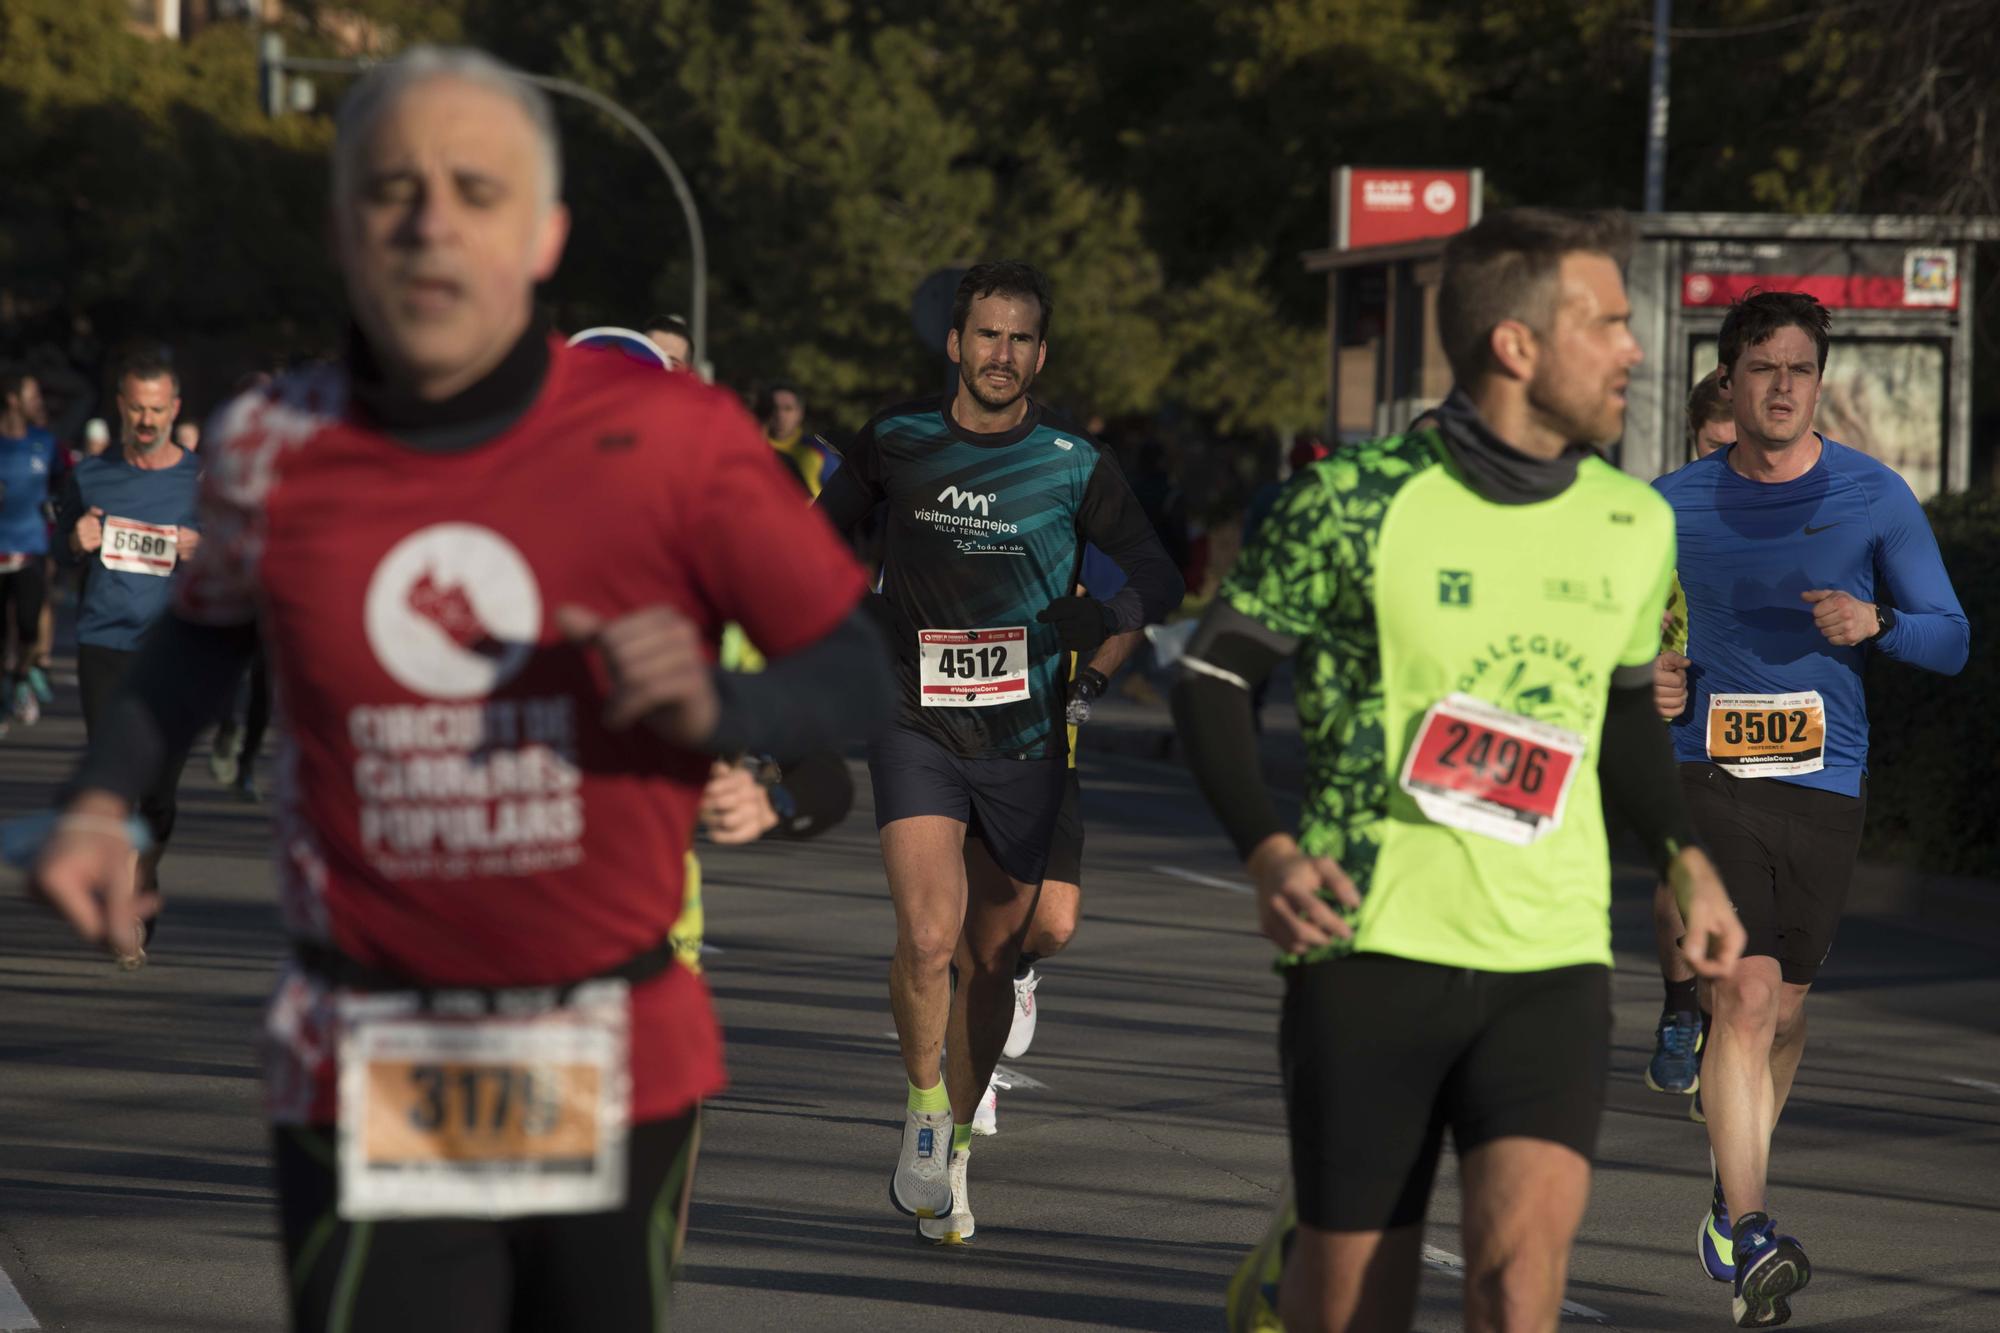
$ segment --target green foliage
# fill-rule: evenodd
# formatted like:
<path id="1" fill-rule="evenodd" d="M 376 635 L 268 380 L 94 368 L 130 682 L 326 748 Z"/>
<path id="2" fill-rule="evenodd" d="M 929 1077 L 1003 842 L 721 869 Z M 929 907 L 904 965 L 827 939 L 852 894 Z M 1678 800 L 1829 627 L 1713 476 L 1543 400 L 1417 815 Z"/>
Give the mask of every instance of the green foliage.
<path id="1" fill-rule="evenodd" d="M 2000 876 L 2000 711 L 1992 703 L 2000 689 L 2000 655 L 1992 650 L 1993 635 L 2000 624 L 2000 495 L 1989 492 L 1940 497 L 1926 506 L 1948 571 L 1971 625 L 1971 656 L 1963 673 L 1946 679 L 1876 656 L 1867 672 L 1867 704 L 1871 731 L 1868 826 L 1865 855 L 1903 861 L 1942 873 Z"/>

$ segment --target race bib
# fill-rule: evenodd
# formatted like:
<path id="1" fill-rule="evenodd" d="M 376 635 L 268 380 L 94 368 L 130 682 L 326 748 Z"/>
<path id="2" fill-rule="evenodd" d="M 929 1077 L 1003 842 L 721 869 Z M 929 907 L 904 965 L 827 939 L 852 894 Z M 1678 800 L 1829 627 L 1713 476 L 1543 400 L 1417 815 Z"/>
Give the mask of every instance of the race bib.
<path id="1" fill-rule="evenodd" d="M 129 519 L 106 516 L 102 522 L 101 560 L 105 568 L 124 572 L 165 577 L 171 575 L 177 561 L 178 531 L 176 527 L 150 524 Z"/>
<path id="2" fill-rule="evenodd" d="M 1024 626 L 964 630 L 923 629 L 918 632 L 920 701 L 923 707 L 987 707 L 1027 700 L 1031 696 L 1027 676 L 1027 631 Z"/>
<path id="3" fill-rule="evenodd" d="M 424 1012 L 406 995 L 344 997 L 339 1055 L 339 1215 L 344 1219 L 451 1217 L 493 1218 L 615 1210 L 626 1201 L 629 1100 L 629 997 L 626 983 L 611 980 L 580 987 L 569 1004 L 529 1017 L 478 1015 L 463 1018 Z"/>
<path id="4" fill-rule="evenodd" d="M 1818 691 L 1784 695 L 1711 695 L 1707 728 L 1707 751 L 1711 761 L 1733 775 L 1748 778 L 1811 774 L 1824 767 L 1825 727 L 1824 703 Z"/>
<path id="5" fill-rule="evenodd" d="M 1400 783 L 1430 821 L 1516 845 L 1529 845 L 1561 826 L 1570 787 L 1585 748 L 1584 738 L 1563 728 L 1514 714 L 1468 695 L 1454 693 L 1426 712 L 1405 761 Z"/>

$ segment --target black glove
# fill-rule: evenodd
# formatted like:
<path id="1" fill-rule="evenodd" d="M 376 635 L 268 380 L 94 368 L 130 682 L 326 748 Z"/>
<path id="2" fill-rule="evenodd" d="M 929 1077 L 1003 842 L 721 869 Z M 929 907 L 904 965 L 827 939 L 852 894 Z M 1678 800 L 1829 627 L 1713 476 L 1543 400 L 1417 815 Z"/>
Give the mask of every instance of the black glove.
<path id="1" fill-rule="evenodd" d="M 1038 614 L 1037 621 L 1051 625 L 1056 629 L 1062 648 L 1086 658 L 1114 632 L 1116 623 L 1114 614 L 1108 606 L 1094 598 L 1086 596 L 1070 596 L 1056 599 Z"/>
<path id="2" fill-rule="evenodd" d="M 1109 682 L 1105 676 L 1093 668 L 1086 666 L 1079 669 L 1069 685 L 1066 709 L 1066 721 L 1072 726 L 1081 726 L 1089 720 L 1094 701 L 1105 692 Z"/>

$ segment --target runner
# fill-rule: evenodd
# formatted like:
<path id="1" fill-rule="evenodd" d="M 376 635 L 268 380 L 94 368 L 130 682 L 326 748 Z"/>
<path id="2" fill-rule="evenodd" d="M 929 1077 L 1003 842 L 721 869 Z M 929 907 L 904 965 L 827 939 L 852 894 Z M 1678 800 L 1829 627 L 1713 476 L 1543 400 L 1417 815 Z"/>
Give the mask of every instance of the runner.
<path id="1" fill-rule="evenodd" d="M 765 388 L 758 396 L 757 412 L 769 442 L 811 497 L 818 498 L 828 479 L 841 467 L 842 457 L 821 435 L 806 432 L 804 399 L 797 387 L 787 382 L 779 382 Z"/>
<path id="2" fill-rule="evenodd" d="M 1289 1329 L 1407 1330 L 1412 1320 L 1425 1212 L 1447 1125 L 1459 1156 L 1464 1194 L 1466 1327 L 1554 1328 L 1572 1239 L 1583 1214 L 1609 1053 L 1610 874 L 1599 787 L 1624 810 L 1682 897 L 1697 969 L 1719 975 L 1731 966 L 1742 939 L 1712 866 L 1687 840 L 1666 736 L 1652 712 L 1651 669 L 1672 562 L 1671 513 L 1591 448 L 1621 434 L 1630 369 L 1640 359 L 1619 270 L 1632 233 L 1622 216 L 1521 209 L 1493 214 L 1448 244 L 1438 303 L 1439 327 L 1458 385 L 1425 431 L 1341 449 L 1296 477 L 1226 582 L 1185 655 L 1174 710 L 1192 769 L 1251 872 L 1264 931 L 1280 948 L 1287 989 L 1280 1033 L 1298 1221 L 1275 1302 Z M 1309 765 L 1299 837 L 1285 832 L 1260 776 L 1250 700 L 1255 685 L 1293 654 Z"/>
<path id="3" fill-rule="evenodd" d="M 366 75 L 342 106 L 334 153 L 334 236 L 356 324 L 348 366 L 289 375 L 220 414 L 205 505 L 211 533 L 90 758 L 38 871 L 38 886 L 89 940 L 150 906 L 120 881 L 122 815 L 157 761 L 212 717 L 262 629 L 283 721 L 277 824 L 285 918 L 295 944 L 267 1016 L 268 1093 L 293 1319 L 298 1330 L 652 1330 L 661 1326 L 691 1179 L 696 1104 L 723 1086 L 719 1033 L 704 983 L 676 963 L 669 939 L 700 793 L 715 754 L 841 744 L 889 715 L 888 663 L 874 628 L 854 610 L 866 580 L 825 525 L 808 516 L 750 419 L 726 392 L 592 349 L 568 349 L 533 325 L 532 285 L 555 270 L 566 233 L 555 122 L 541 92 L 483 53 L 420 47 Z M 759 678 L 717 673 L 707 664 L 726 618 L 748 625 L 773 658 Z"/>
<path id="4" fill-rule="evenodd" d="M 1665 1002 L 1656 1033 L 1656 1046 L 1644 1075 L 1650 1089 L 1672 1095 L 1691 1095 L 1699 1088 L 1699 1058 L 1706 1039 L 1711 1016 L 1699 1006 L 1695 974 L 1682 956 L 1680 946 L 1683 927 L 1671 885 L 1663 881 L 1654 889 L 1653 914 L 1656 949 L 1665 990 Z M 1731 409 L 1720 388 L 1718 371 L 1711 370 L 1698 381 L 1688 396 L 1684 439 L 1697 460 L 1734 443 L 1735 429 Z M 1677 579 L 1672 587 L 1663 628 L 1663 648 L 1677 652 L 1686 651 L 1686 602 Z M 1690 1107 L 1699 1120 L 1698 1104 Z"/>
<path id="5" fill-rule="evenodd" d="M 38 380 L 25 372 L 0 372 L 0 640 L 13 631 L 0 710 L 24 725 L 34 724 L 52 694 L 38 653 L 43 615 L 47 602 L 49 533 L 45 513 L 51 484 L 59 474 L 60 455 L 54 435 L 47 428 L 47 416 Z"/>
<path id="6" fill-rule="evenodd" d="M 1145 639 L 1142 629 L 1108 637 L 1080 671 L 1071 655 L 1066 713 L 1068 750 L 1062 800 L 1051 842 L 1048 862 L 1014 975 L 1014 1011 L 1001 1056 L 1018 1060 L 1029 1051 L 1038 1028 L 1040 974 L 1036 964 L 1068 947 L 1079 922 L 1084 831 L 1078 765 L 1079 730 L 1117 672 Z M 1093 546 L 1086 546 L 1077 593 L 1109 602 L 1128 582 L 1122 570 Z M 975 1112 L 971 1130 L 982 1137 L 997 1134 L 997 1095 L 1011 1086 L 996 1069 Z M 997 875 L 981 839 L 969 829 L 965 849 L 968 875 Z"/>
<path id="7" fill-rule="evenodd" d="M 1759 292 L 1732 306 L 1719 333 L 1719 381 L 1734 418 L 1736 443 L 1655 482 L 1674 509 L 1688 620 L 1685 651 L 1664 650 L 1656 668 L 1659 711 L 1669 718 L 1693 825 L 1730 884 L 1750 942 L 1735 976 L 1710 988 L 1713 1021 L 1697 1107 L 1706 1114 L 1715 1178 L 1698 1243 L 1709 1276 L 1734 1283 L 1732 1310 L 1740 1327 L 1772 1327 L 1789 1319 L 1789 1297 L 1810 1280 L 1811 1266 L 1798 1239 L 1776 1231 L 1767 1193 L 1770 1144 L 1800 1062 L 1806 1034 L 1804 1000 L 1832 946 L 1858 852 L 1864 819 L 1868 732 L 1861 672 L 1870 651 L 1939 673 L 1955 674 L 1968 659 L 1969 628 L 1922 510 L 1907 484 L 1888 466 L 1815 432 L 1813 420 L 1830 340 L 1831 316 L 1813 297 L 1796 292 Z"/>
<path id="8" fill-rule="evenodd" d="M 56 510 L 57 529 L 84 568 L 76 624 L 78 677 L 86 736 L 94 740 L 107 723 L 113 703 L 138 662 L 140 643 L 168 611 L 171 574 L 199 550 L 201 522 L 197 516 L 198 460 L 171 442 L 170 431 L 180 407 L 178 378 L 170 365 L 155 353 L 131 357 L 115 376 L 121 447 L 81 460 L 67 478 Z M 166 751 L 161 762 L 147 765 L 153 781 L 134 795 L 151 835 L 151 845 L 137 862 L 138 890 L 149 898 L 159 893 L 158 869 L 177 819 L 177 786 L 192 742 Z M 126 922 L 111 943 L 121 968 L 143 967 L 155 920 Z M 170 662 L 153 668 L 171 674 L 181 669 Z"/>
<path id="9" fill-rule="evenodd" d="M 1059 813 L 1064 779 L 1065 654 L 1091 655 L 1110 637 L 1159 619 L 1179 603 L 1183 588 L 1112 458 L 1028 395 L 1046 357 L 1051 302 L 1043 275 L 1022 263 L 974 265 L 958 286 L 945 351 L 960 373 L 953 394 L 892 407 L 864 426 L 818 501 L 838 528 L 851 532 L 878 503 L 886 501 L 884 608 L 893 622 L 901 700 L 899 724 L 870 746 L 869 767 L 898 935 L 889 985 L 908 1085 L 903 1147 L 890 1185 L 892 1204 L 917 1216 L 920 1235 L 945 1244 L 972 1240 L 975 1225 L 966 1186 L 970 1126 L 1011 1025 L 1015 967 Z M 1094 543 L 1125 571 L 1131 583 L 1108 603 L 1074 595 L 1084 542 Z M 963 848 L 969 829 L 979 832 L 995 872 L 967 871 Z M 964 961 L 954 992 L 949 973 L 963 935 Z"/>

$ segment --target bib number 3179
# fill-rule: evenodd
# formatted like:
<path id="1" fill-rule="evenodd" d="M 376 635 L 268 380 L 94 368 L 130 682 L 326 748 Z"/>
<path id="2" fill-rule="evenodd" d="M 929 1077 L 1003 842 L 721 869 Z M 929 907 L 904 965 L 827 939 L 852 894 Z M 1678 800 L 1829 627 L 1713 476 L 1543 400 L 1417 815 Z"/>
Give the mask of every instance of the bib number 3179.
<path id="1" fill-rule="evenodd" d="M 1561 826 L 1570 787 L 1584 751 L 1584 738 L 1562 728 L 1514 714 L 1466 694 L 1452 694 L 1427 710 L 1405 761 L 1400 784 L 1430 821 L 1516 845 L 1529 845 Z"/>

